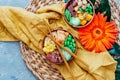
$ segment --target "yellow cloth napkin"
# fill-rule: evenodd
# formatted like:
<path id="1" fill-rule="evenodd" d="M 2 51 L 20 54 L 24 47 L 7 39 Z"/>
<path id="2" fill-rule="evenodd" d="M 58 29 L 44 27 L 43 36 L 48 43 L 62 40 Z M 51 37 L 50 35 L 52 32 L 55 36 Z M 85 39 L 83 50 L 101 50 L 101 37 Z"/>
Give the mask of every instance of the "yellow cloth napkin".
<path id="1" fill-rule="evenodd" d="M 99 54 L 97 53 L 86 51 L 81 45 L 79 41 L 78 34 L 76 30 L 75 30 L 67 24 L 65 23 L 63 15 L 64 13 L 64 4 L 53 4 L 55 5 L 48 6 L 38 9 L 38 12 L 37 10 L 36 14 L 29 12 L 28 12 L 24 9 L 16 7 L 0 7 L 0 41 L 22 41 L 28 45 L 29 47 L 38 52 L 42 54 L 43 54 L 42 47 L 42 43 L 44 36 L 40 30 L 38 29 L 40 29 L 48 33 L 47 29 L 48 25 L 50 26 L 51 30 L 56 30 L 54 29 L 62 28 L 70 32 L 76 39 L 77 45 L 78 45 L 77 54 L 76 54 L 83 62 L 80 61 L 76 59 L 73 59 L 73 60 L 69 62 L 69 64 L 73 73 L 76 78 L 76 80 L 115 80 L 116 61 L 111 57 L 107 51 Z M 66 80 L 73 80 L 70 74 L 65 65 L 57 65 L 53 64 L 61 73 Z M 84 61 L 85 63 L 85 64 L 83 63 Z"/>

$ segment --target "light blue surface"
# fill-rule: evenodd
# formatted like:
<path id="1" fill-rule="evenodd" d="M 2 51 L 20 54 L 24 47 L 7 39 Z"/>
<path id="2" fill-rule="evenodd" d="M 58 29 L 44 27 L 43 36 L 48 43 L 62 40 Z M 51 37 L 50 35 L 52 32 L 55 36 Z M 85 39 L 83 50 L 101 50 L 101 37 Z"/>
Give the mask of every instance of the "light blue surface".
<path id="1" fill-rule="evenodd" d="M 120 0 L 117 0 L 119 4 L 120 4 Z"/>
<path id="2" fill-rule="evenodd" d="M 21 7 L 25 8 L 29 0 L 0 0 L 0 6 L 12 6 Z"/>
<path id="3" fill-rule="evenodd" d="M 19 42 L 0 42 L 0 80 L 36 80 L 36 79 L 32 74 L 27 68 L 23 60 L 22 59 L 22 58 L 19 47 Z M 0 0 L 0 6 L 14 6 L 21 7 L 25 8 L 25 7 L 27 4 L 29 0 Z M 118 0 L 118 1 L 120 5 L 120 0 Z"/>
<path id="4" fill-rule="evenodd" d="M 33 75 L 27 68 L 23 60 L 22 61 L 22 56 L 20 52 L 19 43 L 20 42 L 0 42 L 0 80 L 37 80 Z M 25 7 L 27 4 L 29 0 L 0 0 L 0 6 L 14 6 L 21 7 L 25 8 Z"/>

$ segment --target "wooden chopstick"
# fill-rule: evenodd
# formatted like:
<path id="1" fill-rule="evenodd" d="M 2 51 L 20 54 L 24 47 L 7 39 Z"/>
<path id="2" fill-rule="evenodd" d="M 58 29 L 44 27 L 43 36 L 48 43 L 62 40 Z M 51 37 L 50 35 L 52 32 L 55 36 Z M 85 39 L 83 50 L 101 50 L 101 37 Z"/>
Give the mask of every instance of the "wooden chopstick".
<path id="1" fill-rule="evenodd" d="M 72 77 L 73 80 L 75 80 L 75 77 L 72 71 L 71 70 L 69 65 L 61 51 L 59 47 L 58 46 L 57 44 L 57 48 L 64 62 L 66 67 L 70 73 Z M 48 30 L 52 38 L 52 33 L 48 24 L 47 22 L 48 28 Z"/>
<path id="2" fill-rule="evenodd" d="M 58 46 L 57 44 L 57 48 L 65 64 L 72 77 L 73 80 L 76 80 L 74 75 L 71 69 L 70 68 L 70 67 L 64 56 L 61 51 L 59 47 Z"/>

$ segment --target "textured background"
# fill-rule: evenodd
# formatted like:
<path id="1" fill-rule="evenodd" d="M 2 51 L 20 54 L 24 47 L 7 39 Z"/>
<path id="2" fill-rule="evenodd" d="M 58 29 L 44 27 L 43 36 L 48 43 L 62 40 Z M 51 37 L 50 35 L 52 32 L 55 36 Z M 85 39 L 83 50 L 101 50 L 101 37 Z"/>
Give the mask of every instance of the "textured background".
<path id="1" fill-rule="evenodd" d="M 19 47 L 19 42 L 0 42 L 0 80 L 36 80 L 36 79 L 32 74 L 27 68 L 23 60 L 22 59 Z M 25 7 L 27 4 L 29 0 L 0 0 L 0 6 L 12 6 L 21 7 L 25 8 Z M 118 0 L 118 1 L 120 5 L 120 0 Z"/>
<path id="2" fill-rule="evenodd" d="M 19 48 L 19 42 L 0 42 L 0 80 L 36 80 L 34 76 L 32 74 L 27 68 L 23 60 L 22 59 L 21 54 Z M 0 0 L 0 6 L 12 6 L 21 7 L 25 8 L 25 7 L 28 3 L 29 0 Z"/>

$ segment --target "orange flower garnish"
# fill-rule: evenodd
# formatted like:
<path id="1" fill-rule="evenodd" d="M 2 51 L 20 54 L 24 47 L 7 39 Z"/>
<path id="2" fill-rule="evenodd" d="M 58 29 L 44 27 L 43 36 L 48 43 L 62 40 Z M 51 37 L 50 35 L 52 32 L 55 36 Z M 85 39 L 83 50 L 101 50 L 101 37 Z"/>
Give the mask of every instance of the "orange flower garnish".
<path id="1" fill-rule="evenodd" d="M 92 51 L 95 50 L 95 52 L 102 52 L 108 50 L 106 49 L 111 49 L 113 44 L 115 43 L 117 32 L 118 34 L 118 29 L 117 31 L 115 22 L 106 22 L 107 17 L 104 17 L 102 14 L 98 13 L 99 14 L 95 14 L 93 21 L 87 26 L 83 28 L 81 28 L 78 30 L 79 34 L 80 41 L 82 45 L 83 45 L 85 49 Z"/>

